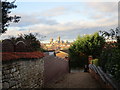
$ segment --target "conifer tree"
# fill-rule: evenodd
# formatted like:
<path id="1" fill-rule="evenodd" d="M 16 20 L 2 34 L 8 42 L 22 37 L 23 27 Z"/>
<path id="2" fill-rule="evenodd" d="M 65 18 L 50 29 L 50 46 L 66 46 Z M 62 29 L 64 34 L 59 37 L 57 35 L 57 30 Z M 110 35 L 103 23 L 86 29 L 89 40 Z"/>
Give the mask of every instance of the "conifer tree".
<path id="1" fill-rule="evenodd" d="M 15 1 L 11 2 L 8 2 L 7 0 L 5 1 L 0 1 L 0 14 L 3 14 L 0 16 L 1 20 L 2 21 L 0 21 L 2 25 L 1 26 L 0 34 L 5 33 L 6 30 L 7 32 L 7 28 L 10 24 L 8 23 L 12 22 L 16 23 L 20 21 L 20 16 L 15 16 L 17 15 L 11 16 L 10 17 L 11 9 L 17 8 L 17 5 L 13 4 L 15 3 Z"/>

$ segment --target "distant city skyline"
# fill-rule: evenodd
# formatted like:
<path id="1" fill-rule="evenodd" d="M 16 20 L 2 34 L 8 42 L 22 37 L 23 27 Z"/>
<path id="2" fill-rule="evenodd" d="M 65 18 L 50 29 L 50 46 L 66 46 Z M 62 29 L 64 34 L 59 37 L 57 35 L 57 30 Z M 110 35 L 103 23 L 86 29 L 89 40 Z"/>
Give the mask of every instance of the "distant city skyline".
<path id="1" fill-rule="evenodd" d="M 12 15 L 20 15 L 21 17 L 21 19 L 19 23 L 15 24 L 11 23 L 10 27 L 9 27 L 7 32 L 0 37 L 3 39 L 9 36 L 16 36 L 21 33 L 23 34 L 32 33 L 38 33 L 47 37 L 43 38 L 44 42 L 48 42 L 51 37 L 55 39 L 59 36 L 63 39 L 61 40 L 67 40 L 72 41 L 76 39 L 78 35 L 89 34 L 91 34 L 100 30 L 106 30 L 115 29 L 118 25 L 118 2 L 72 2 L 47 2 L 35 2 L 32 0 L 31 1 L 33 2 L 23 2 L 19 0 L 15 3 L 17 6 L 17 8 L 12 10 Z M 91 1 L 93 0 L 89 0 Z"/>

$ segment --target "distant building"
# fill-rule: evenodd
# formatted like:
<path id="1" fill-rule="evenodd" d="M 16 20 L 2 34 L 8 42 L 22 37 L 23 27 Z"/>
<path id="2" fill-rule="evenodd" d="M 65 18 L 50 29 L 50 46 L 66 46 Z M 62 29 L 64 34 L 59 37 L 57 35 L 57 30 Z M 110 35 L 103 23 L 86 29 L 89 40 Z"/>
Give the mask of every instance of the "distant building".
<path id="1" fill-rule="evenodd" d="M 106 40 L 104 41 L 109 42 L 116 42 L 118 41 L 114 38 L 106 38 Z"/>
<path id="2" fill-rule="evenodd" d="M 59 44 L 61 42 L 60 37 L 59 35 L 57 41 Z"/>
<path id="3" fill-rule="evenodd" d="M 45 44 L 45 46 L 43 46 L 49 50 L 61 50 L 68 49 L 69 48 L 71 43 L 70 42 L 61 40 L 61 38 L 62 37 L 58 36 L 57 40 L 55 40 L 52 38 L 50 38 L 50 43 Z"/>
<path id="4" fill-rule="evenodd" d="M 61 43 L 67 43 L 68 44 L 70 42 L 61 40 L 61 37 L 59 35 L 56 41 L 53 40 L 53 38 L 50 38 L 50 44 Z"/>
<path id="5" fill-rule="evenodd" d="M 53 38 L 51 38 L 50 41 L 51 44 L 53 42 Z"/>
<path id="6" fill-rule="evenodd" d="M 61 51 L 57 53 L 56 56 L 64 59 L 68 58 L 68 53 Z"/>

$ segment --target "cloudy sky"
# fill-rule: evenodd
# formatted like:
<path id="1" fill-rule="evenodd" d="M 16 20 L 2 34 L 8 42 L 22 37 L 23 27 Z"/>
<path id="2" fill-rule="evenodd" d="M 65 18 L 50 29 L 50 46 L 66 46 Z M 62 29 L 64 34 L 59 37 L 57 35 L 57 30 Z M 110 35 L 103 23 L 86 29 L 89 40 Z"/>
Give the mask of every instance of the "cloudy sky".
<path id="1" fill-rule="evenodd" d="M 41 35 L 45 36 L 47 37 L 42 40 L 46 41 L 49 40 L 50 37 L 53 37 L 55 40 L 59 35 L 64 40 L 74 40 L 78 35 L 91 34 L 97 31 L 102 30 L 110 30 L 111 28 L 115 29 L 118 25 L 118 2 L 94 2 L 93 0 L 89 0 L 92 2 L 83 1 L 85 2 L 72 1 L 72 0 L 69 2 L 62 1 L 58 2 L 52 2 L 45 0 L 44 2 L 36 0 L 34 1 L 32 0 L 28 1 L 26 0 L 26 2 L 21 0 L 17 0 L 15 4 L 17 5 L 17 8 L 13 10 L 11 15 L 17 15 L 21 16 L 21 19 L 19 23 L 15 24 L 11 23 L 10 27 L 9 27 L 7 32 L 1 36 L 1 38 L 5 38 L 9 36 L 16 36 L 21 33 L 23 34 L 25 33 L 26 34 L 30 32 L 33 33 L 38 33 Z"/>

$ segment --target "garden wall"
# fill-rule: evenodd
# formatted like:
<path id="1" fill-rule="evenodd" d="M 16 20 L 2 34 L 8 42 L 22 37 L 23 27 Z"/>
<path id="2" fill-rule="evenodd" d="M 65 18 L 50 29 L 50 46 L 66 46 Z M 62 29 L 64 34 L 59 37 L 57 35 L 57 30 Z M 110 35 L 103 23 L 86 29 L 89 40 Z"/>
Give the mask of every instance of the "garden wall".
<path id="1" fill-rule="evenodd" d="M 1 69 L 2 73 L 2 88 L 37 88 L 41 88 L 45 86 L 45 85 L 69 72 L 69 66 L 68 61 L 57 57 L 51 56 L 46 56 L 41 52 L 28 52 L 30 48 L 26 43 L 22 41 L 17 41 L 19 42 L 15 43 L 8 39 L 2 41 L 2 52 L 0 52 L 0 55 L 2 55 L 2 71 Z"/>
<path id="2" fill-rule="evenodd" d="M 67 73 L 69 72 L 69 66 L 68 61 L 57 57 L 51 56 L 45 56 L 47 57 L 33 59 L 34 58 L 29 58 L 29 59 L 27 58 L 11 60 L 3 60 L 2 67 L 2 88 L 42 88 L 49 83 L 50 83 L 55 80 L 61 77 Z"/>
<path id="3" fill-rule="evenodd" d="M 23 57 L 25 58 L 21 58 L 19 57 L 21 56 L 16 54 L 15 53 L 14 57 L 10 58 L 3 58 L 2 60 L 2 88 L 41 88 L 43 84 L 43 78 L 44 64 L 43 59 L 41 58 L 42 56 L 43 58 L 42 53 L 40 58 L 40 54 L 38 59 L 37 57 L 36 59 L 36 56 L 32 57 L 28 56 L 29 55 L 33 54 L 31 52 L 31 54 L 29 53 L 28 55 L 26 53 L 26 55 L 21 53 L 22 57 Z M 4 57 L 8 55 L 6 53 L 2 53 L 2 56 Z M 37 51 L 36 54 L 33 55 L 37 55 Z M 9 55 L 8 57 L 10 57 Z M 16 55 L 16 58 L 15 56 Z M 17 59 L 14 59 L 15 58 Z"/>

